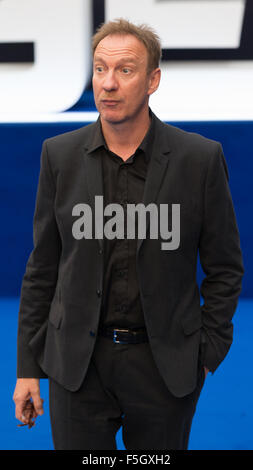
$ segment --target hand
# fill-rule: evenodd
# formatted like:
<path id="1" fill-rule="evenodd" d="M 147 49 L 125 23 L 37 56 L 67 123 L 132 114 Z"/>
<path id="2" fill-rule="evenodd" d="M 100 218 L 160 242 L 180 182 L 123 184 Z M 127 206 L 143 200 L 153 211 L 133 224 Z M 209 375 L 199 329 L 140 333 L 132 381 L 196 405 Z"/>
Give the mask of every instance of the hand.
<path id="1" fill-rule="evenodd" d="M 205 380 L 207 375 L 209 371 L 209 369 L 208 368 L 204 366 L 205 376 Z"/>
<path id="2" fill-rule="evenodd" d="M 33 426 L 38 415 L 42 415 L 44 413 L 43 406 L 43 400 L 40 396 L 40 392 L 39 379 L 27 378 L 18 378 L 17 381 L 16 386 L 13 397 L 16 406 L 16 410 L 15 415 L 18 420 L 22 421 L 22 424 L 18 426 L 27 425 L 28 424 L 29 428 Z"/>

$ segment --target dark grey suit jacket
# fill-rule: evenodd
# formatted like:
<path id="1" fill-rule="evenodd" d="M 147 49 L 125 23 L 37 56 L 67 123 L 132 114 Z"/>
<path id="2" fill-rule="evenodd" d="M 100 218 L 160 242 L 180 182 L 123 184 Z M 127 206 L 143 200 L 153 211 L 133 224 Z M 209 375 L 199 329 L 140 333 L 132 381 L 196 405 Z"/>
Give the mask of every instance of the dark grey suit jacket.
<path id="1" fill-rule="evenodd" d="M 196 384 L 199 357 L 204 365 L 214 372 L 227 353 L 232 343 L 233 331 L 232 319 L 241 289 L 241 281 L 244 272 L 238 230 L 228 183 L 228 172 L 221 145 L 216 142 L 163 123 L 156 116 L 156 137 L 146 179 L 143 202 L 145 206 L 152 202 L 158 204 L 180 204 L 180 246 L 175 250 L 161 250 L 161 239 L 148 239 L 138 240 L 136 263 L 141 298 L 150 344 L 157 366 L 169 390 L 179 398 L 193 391 Z M 102 165 L 98 155 L 89 153 L 95 124 L 90 124 L 80 129 L 44 140 L 41 158 L 41 165 L 34 218 L 34 248 L 28 260 L 22 284 L 19 317 L 18 340 L 18 377 L 51 377 L 71 391 L 76 391 L 84 379 L 95 344 L 101 304 L 101 292 L 103 284 L 103 241 L 95 238 L 76 240 L 72 234 L 72 226 L 75 219 L 72 215 L 73 206 L 83 202 L 94 208 L 95 195 L 103 195 Z M 199 290 L 196 280 L 196 269 L 198 252 L 205 276 Z M 200 292 L 205 303 L 200 306 Z"/>

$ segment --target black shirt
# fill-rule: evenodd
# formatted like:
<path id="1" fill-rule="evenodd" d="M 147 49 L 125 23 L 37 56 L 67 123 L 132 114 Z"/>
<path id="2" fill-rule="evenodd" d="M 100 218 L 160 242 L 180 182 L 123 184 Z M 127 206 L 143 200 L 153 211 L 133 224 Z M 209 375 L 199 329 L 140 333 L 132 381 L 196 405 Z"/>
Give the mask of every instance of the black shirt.
<path id="1" fill-rule="evenodd" d="M 151 120 L 148 132 L 134 154 L 125 161 L 119 156 L 109 150 L 103 136 L 100 119 L 98 119 L 92 144 L 93 152 L 101 152 L 103 174 L 104 194 L 103 202 L 104 207 L 111 203 L 120 204 L 124 209 L 124 239 L 115 238 L 111 240 L 104 236 L 104 276 L 103 291 L 100 321 L 100 325 L 106 326 L 134 328 L 145 327 L 145 322 L 140 297 L 136 266 L 136 252 L 138 232 L 138 217 L 135 218 L 135 239 L 127 239 L 126 226 L 126 204 L 130 203 L 135 204 L 142 202 L 148 166 L 154 140 L 155 125 L 153 116 L 150 112 Z M 104 224 L 108 220 L 113 216 L 104 216 Z"/>

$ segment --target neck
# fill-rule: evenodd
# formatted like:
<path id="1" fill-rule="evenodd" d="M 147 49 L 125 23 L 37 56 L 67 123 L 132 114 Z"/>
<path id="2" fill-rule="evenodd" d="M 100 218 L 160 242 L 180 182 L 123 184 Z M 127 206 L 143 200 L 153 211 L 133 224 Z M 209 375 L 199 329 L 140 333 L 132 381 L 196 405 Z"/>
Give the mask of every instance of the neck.
<path id="1" fill-rule="evenodd" d="M 115 153 L 119 154 L 123 158 L 127 158 L 134 153 L 136 149 L 140 144 L 145 136 L 149 128 L 150 124 L 149 109 L 147 108 L 146 112 L 140 117 L 125 122 L 119 123 L 111 123 L 104 121 L 101 116 L 101 122 L 103 134 L 107 144 L 108 148 Z"/>

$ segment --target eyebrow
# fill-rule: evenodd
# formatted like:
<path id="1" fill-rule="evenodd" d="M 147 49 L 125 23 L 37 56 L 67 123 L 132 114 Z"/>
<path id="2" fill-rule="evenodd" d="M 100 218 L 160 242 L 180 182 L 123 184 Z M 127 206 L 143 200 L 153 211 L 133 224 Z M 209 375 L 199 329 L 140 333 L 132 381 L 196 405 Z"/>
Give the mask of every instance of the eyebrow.
<path id="1" fill-rule="evenodd" d="M 136 64 L 137 60 L 134 59 L 130 57 L 127 57 L 123 58 L 119 60 L 118 65 L 124 63 L 131 63 Z M 102 57 L 98 56 L 95 59 L 94 57 L 94 62 L 101 62 L 105 63 L 105 61 Z"/>

